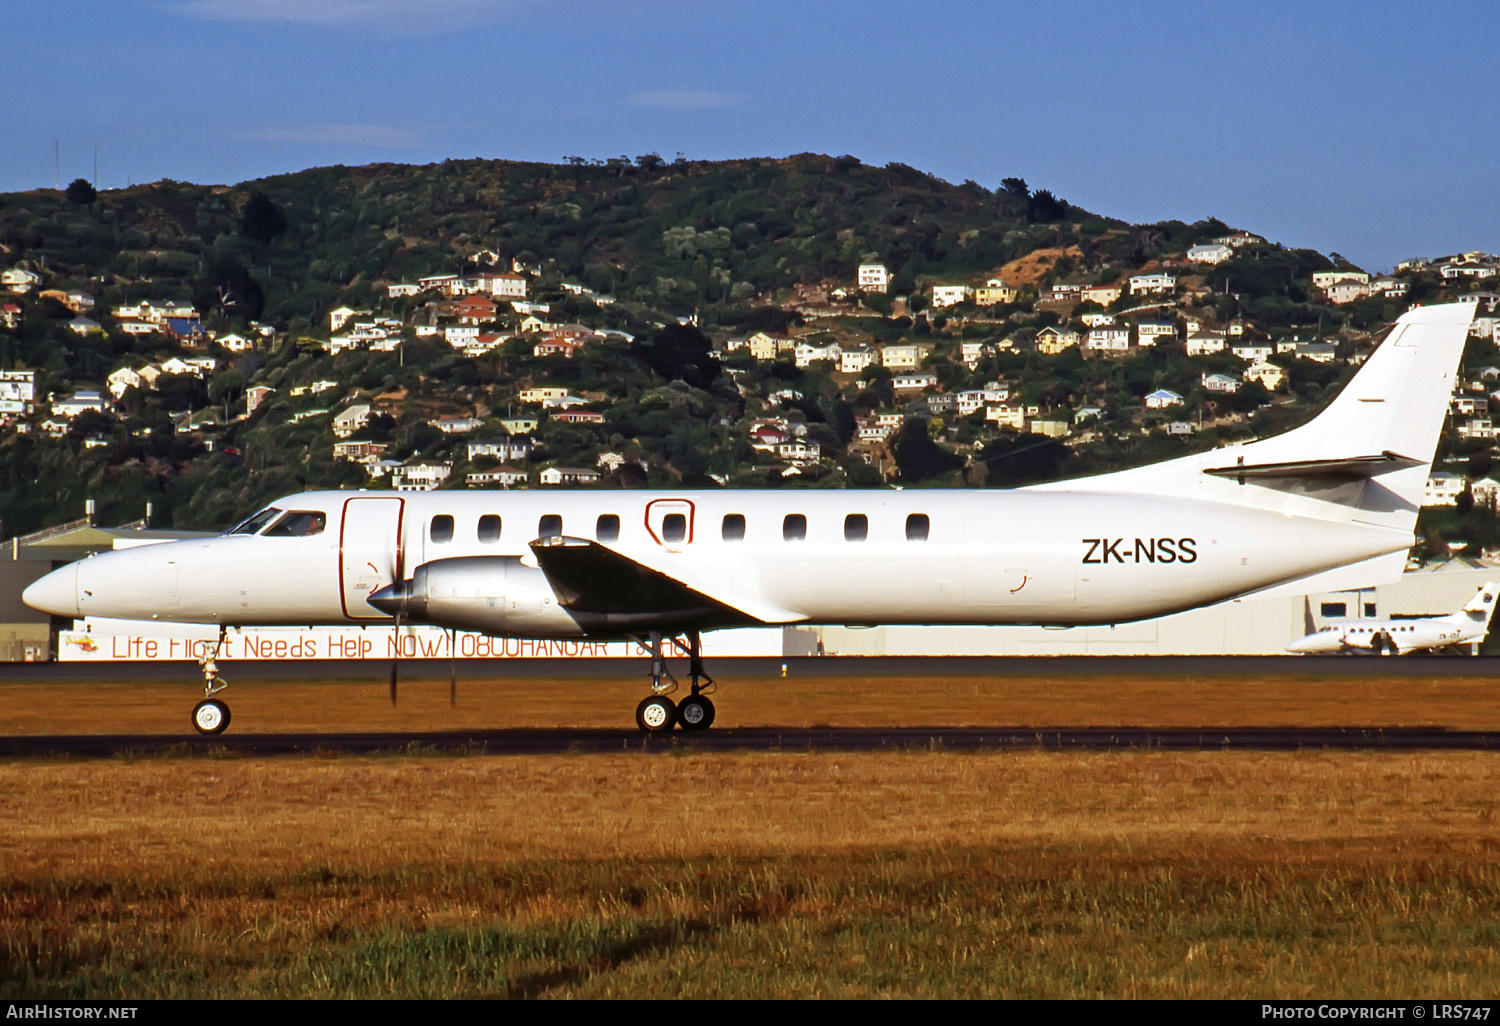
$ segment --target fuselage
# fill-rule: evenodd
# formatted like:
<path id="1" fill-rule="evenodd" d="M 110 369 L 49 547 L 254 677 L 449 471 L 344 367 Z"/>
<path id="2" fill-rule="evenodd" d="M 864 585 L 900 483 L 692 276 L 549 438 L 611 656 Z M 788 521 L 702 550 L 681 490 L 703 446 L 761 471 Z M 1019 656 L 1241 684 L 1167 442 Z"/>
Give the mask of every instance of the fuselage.
<path id="1" fill-rule="evenodd" d="M 821 624 L 1105 624 L 1141 619 L 1193 608 L 1409 547 L 1411 534 L 1380 527 L 1299 517 L 1213 502 L 1094 492 L 913 490 L 652 492 L 560 491 L 308 492 L 277 500 L 262 519 L 219 536 L 106 553 L 63 568 L 27 588 L 27 603 L 58 615 L 116 617 L 230 625 L 388 623 L 391 617 L 365 600 L 427 565 L 457 558 L 508 566 L 509 595 L 496 588 L 490 603 L 511 601 L 516 615 L 491 632 L 573 637 L 587 632 L 549 591 L 530 546 L 541 537 L 587 538 L 705 593 L 788 611 L 778 622 Z"/>

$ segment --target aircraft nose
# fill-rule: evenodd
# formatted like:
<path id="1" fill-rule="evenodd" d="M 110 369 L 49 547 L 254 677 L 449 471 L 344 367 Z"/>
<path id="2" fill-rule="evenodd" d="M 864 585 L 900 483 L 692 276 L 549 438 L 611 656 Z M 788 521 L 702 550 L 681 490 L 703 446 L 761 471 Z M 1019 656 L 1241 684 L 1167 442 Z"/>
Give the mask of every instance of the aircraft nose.
<path id="1" fill-rule="evenodd" d="M 22 591 L 22 601 L 30 607 L 56 616 L 75 617 L 79 615 L 78 577 L 78 563 L 72 563 L 49 573 L 30 584 Z"/>

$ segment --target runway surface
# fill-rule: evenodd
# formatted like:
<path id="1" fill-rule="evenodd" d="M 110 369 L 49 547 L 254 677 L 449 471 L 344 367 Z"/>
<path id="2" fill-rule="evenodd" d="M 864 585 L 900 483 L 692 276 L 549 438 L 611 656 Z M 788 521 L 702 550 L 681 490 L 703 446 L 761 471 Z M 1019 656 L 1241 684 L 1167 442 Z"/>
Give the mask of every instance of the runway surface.
<path id="1" fill-rule="evenodd" d="M 853 751 L 1151 750 L 1170 751 L 1256 750 L 1273 751 L 1328 750 L 1456 750 L 1487 751 L 1500 749 L 1500 732 L 1374 725 L 1365 727 L 1314 728 L 1164 728 L 1134 727 L 1034 728 L 1019 726 L 976 728 L 743 728 L 647 735 L 634 731 L 595 729 L 519 729 L 431 733 L 292 734 L 24 736 L 0 738 L 0 758 L 69 757 L 251 756 L 328 754 L 423 754 L 510 755 L 608 752 Z"/>

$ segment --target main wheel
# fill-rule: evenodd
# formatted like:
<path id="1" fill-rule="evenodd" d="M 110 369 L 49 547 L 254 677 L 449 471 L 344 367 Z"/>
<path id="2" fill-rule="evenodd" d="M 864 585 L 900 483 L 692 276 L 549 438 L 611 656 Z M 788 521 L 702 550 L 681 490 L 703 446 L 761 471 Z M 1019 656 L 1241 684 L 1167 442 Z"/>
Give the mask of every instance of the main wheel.
<path id="1" fill-rule="evenodd" d="M 640 729 L 647 733 L 658 733 L 670 731 L 677 722 L 677 707 L 671 699 L 665 696 L 652 696 L 643 700 L 638 706 L 636 712 L 636 720 Z"/>
<path id="2" fill-rule="evenodd" d="M 193 725 L 198 732 L 204 734 L 220 734 L 229 726 L 231 715 L 227 705 L 215 699 L 207 699 L 197 704 L 194 708 L 192 714 Z"/>
<path id="3" fill-rule="evenodd" d="M 715 706 L 706 696 L 696 695 L 684 699 L 679 705 L 677 711 L 678 721 L 683 730 L 704 730 L 711 726 L 715 717 Z"/>

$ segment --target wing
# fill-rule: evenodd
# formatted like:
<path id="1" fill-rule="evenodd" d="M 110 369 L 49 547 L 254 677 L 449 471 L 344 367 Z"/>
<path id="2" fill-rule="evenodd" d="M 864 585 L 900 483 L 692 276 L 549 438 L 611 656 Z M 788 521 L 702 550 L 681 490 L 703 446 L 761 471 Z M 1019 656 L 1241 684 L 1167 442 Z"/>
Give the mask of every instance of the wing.
<path id="1" fill-rule="evenodd" d="M 691 582 L 665 568 L 656 568 L 591 540 L 564 536 L 539 539 L 530 545 L 540 567 L 559 598 L 560 604 L 585 626 L 724 626 L 789 623 L 805 619 L 803 614 L 774 605 L 756 596 L 730 594 L 722 589 Z"/>

